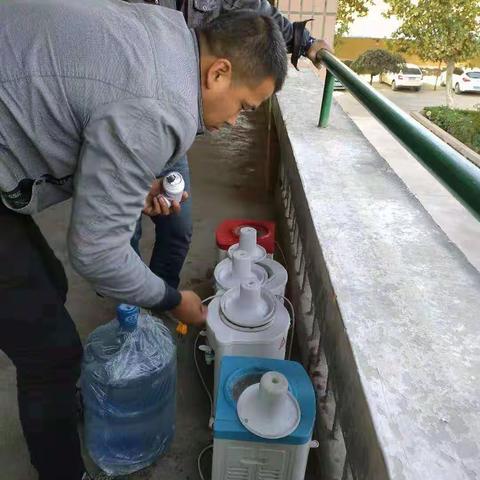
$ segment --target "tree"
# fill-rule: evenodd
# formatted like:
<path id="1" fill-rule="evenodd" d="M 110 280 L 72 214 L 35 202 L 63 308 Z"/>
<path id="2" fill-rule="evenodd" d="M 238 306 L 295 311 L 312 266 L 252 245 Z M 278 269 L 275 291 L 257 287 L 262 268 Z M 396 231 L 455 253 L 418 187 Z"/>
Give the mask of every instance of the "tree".
<path id="1" fill-rule="evenodd" d="M 337 12 L 337 17 L 336 40 L 347 33 L 351 24 L 356 17 L 362 17 L 367 15 L 369 7 L 373 4 L 374 0 L 339 0 Z"/>
<path id="2" fill-rule="evenodd" d="M 396 53 L 392 53 L 384 49 L 370 49 L 362 54 L 352 63 L 351 67 L 356 73 L 363 74 L 370 74 L 370 84 L 373 84 L 373 76 L 386 72 L 399 72 L 405 64 L 405 61 L 402 56 Z"/>
<path id="3" fill-rule="evenodd" d="M 453 106 L 452 83 L 452 74 L 456 63 L 471 58 L 480 52 L 480 0 L 385 0 L 390 7 L 385 16 L 396 16 L 402 24 L 393 35 L 399 51 L 416 54 L 423 60 L 437 63 L 444 62 L 447 66 L 446 89 L 446 100 L 449 107 Z"/>

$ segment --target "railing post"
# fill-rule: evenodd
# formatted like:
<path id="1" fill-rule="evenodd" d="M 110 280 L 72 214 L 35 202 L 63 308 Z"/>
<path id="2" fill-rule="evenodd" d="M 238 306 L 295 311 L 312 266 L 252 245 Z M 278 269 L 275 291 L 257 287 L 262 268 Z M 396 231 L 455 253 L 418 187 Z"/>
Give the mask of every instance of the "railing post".
<path id="1" fill-rule="evenodd" d="M 329 119 L 332 101 L 335 77 L 327 70 L 322 100 L 319 122 L 318 126 L 324 128 L 328 126 Z"/>

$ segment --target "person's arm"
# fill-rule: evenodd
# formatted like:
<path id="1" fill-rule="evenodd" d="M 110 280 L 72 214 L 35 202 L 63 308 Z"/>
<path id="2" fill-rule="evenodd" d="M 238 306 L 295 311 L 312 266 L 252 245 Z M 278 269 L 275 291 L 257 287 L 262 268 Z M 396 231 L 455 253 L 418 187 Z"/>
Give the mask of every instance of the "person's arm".
<path id="1" fill-rule="evenodd" d="M 323 48 L 330 49 L 327 43 L 322 40 L 316 40 L 304 26 L 304 22 L 296 22 L 292 23 L 275 7 L 267 0 L 222 0 L 222 9 L 226 11 L 240 9 L 252 9 L 263 15 L 270 16 L 276 23 L 279 27 L 285 40 L 288 52 L 294 54 L 307 56 L 312 62 L 316 63 L 316 53 Z M 298 28 L 298 34 L 294 33 Z"/>
<path id="2" fill-rule="evenodd" d="M 167 161 L 183 152 L 179 151 L 181 139 L 187 138 L 193 142 L 196 129 L 195 120 L 173 115 L 167 106 L 158 104 L 156 100 L 134 99 L 104 107 L 91 118 L 83 133 L 83 143 L 74 180 L 74 193 L 68 241 L 70 259 L 75 270 L 89 281 L 99 293 L 126 303 L 163 310 L 171 310 L 180 304 L 181 294 L 169 286 L 146 266 L 130 245 L 133 228 L 144 206 L 144 200 L 155 177 L 159 175 Z"/>

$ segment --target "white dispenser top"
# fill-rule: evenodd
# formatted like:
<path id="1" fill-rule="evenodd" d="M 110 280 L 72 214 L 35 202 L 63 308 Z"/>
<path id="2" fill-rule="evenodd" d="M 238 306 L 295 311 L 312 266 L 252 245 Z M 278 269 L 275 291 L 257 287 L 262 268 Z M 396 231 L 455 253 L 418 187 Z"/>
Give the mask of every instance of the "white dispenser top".
<path id="1" fill-rule="evenodd" d="M 238 287 L 233 288 L 224 293 L 220 299 L 220 304 L 221 312 L 226 321 L 234 326 L 246 329 L 250 329 L 261 328 L 269 325 L 273 321 L 276 306 L 275 297 L 272 293 L 261 287 L 257 281 L 249 281 L 242 284 Z"/>
<path id="2" fill-rule="evenodd" d="M 232 254 L 232 259 L 228 258 L 219 263 L 216 267 L 214 273 L 215 280 L 219 288 L 226 290 L 238 286 L 243 283 L 253 280 L 258 282 L 263 285 L 266 281 L 268 277 L 266 269 L 253 263 L 248 253 L 242 250 L 237 250 Z"/>
<path id="3" fill-rule="evenodd" d="M 240 238 L 239 243 L 234 245 L 229 248 L 228 253 L 229 257 L 232 258 L 233 253 L 238 250 L 242 250 L 247 252 L 254 263 L 256 263 L 266 258 L 267 254 L 266 250 L 261 246 L 257 244 L 257 232 L 255 228 L 249 227 L 244 227 L 240 229 Z"/>
<path id="4" fill-rule="evenodd" d="M 243 391 L 237 402 L 237 414 L 244 427 L 257 436 L 268 439 L 277 439 L 285 437 L 294 432 L 300 423 L 301 413 L 298 402 L 288 389 L 288 380 L 282 373 L 271 371 L 264 374 L 259 383 L 250 386 Z"/>

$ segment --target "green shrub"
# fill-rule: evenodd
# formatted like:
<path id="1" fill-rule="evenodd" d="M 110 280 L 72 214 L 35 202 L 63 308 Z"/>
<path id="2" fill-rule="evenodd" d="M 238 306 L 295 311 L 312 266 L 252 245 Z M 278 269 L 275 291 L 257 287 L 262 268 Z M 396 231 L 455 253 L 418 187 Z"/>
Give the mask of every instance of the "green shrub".
<path id="1" fill-rule="evenodd" d="M 423 113 L 427 118 L 441 128 L 478 153 L 480 153 L 480 111 L 476 110 L 469 110 L 451 109 L 442 105 L 441 107 L 425 107 Z"/>

